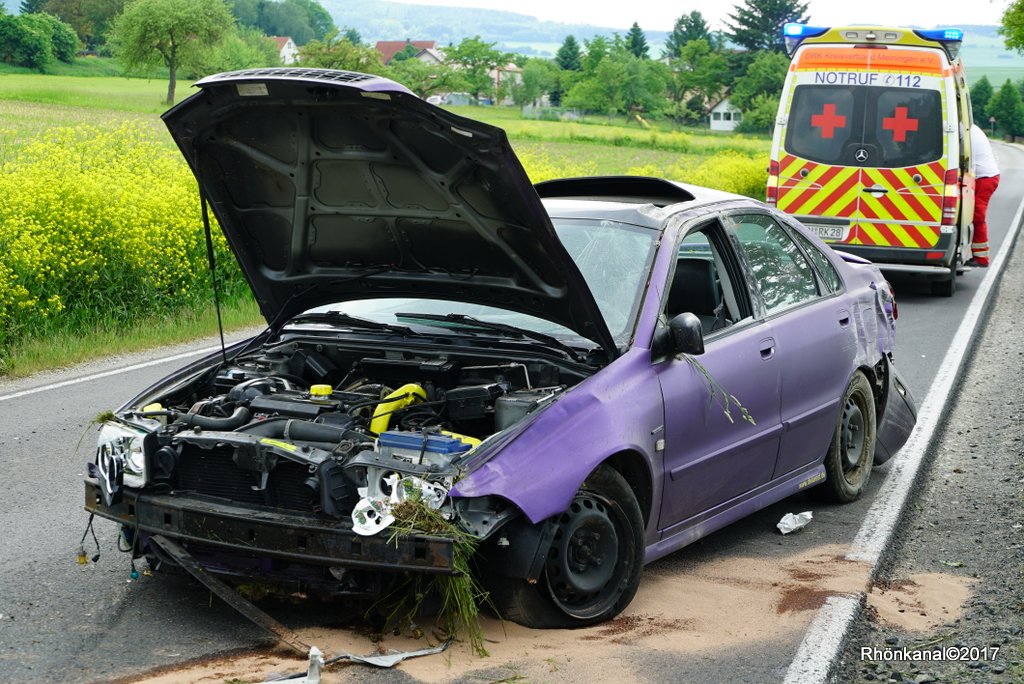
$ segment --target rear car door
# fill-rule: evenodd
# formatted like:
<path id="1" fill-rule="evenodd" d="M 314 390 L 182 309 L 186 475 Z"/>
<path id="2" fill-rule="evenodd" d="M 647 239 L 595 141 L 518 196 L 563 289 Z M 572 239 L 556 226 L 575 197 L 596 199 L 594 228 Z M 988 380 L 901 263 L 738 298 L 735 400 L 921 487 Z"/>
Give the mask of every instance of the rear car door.
<path id="1" fill-rule="evenodd" d="M 837 421 L 840 402 L 853 371 L 856 351 L 854 312 L 841 294 L 843 281 L 824 255 L 805 239 L 798 247 L 799 234 L 767 213 L 745 212 L 730 214 L 728 224 L 736 236 L 760 295 L 766 319 L 771 326 L 776 344 L 775 354 L 780 376 L 779 394 L 782 431 L 779 454 L 773 477 L 777 478 L 819 460 L 827 449 Z"/>

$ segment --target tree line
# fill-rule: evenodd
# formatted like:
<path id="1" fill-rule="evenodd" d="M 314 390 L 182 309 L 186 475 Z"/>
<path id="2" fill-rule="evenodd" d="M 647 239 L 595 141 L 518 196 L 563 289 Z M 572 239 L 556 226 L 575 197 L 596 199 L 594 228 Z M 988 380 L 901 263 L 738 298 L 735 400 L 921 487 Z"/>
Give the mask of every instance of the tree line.
<path id="1" fill-rule="evenodd" d="M 726 96 L 743 114 L 740 131 L 770 131 L 789 64 L 781 31 L 787 22 L 808 23 L 808 3 L 797 0 L 744 0 L 733 7 L 723 31 L 712 31 L 699 11 L 684 13 L 676 20 L 660 54 L 653 54 L 642 28 L 636 23 L 624 34 L 599 35 L 581 42 L 567 35 L 553 59 L 507 53 L 476 36 L 442 48 L 443 62 L 419 61 L 411 41 L 385 66 L 378 52 L 349 27 L 339 29 L 318 0 L 22 0 L 19 16 L 5 15 L 0 5 L 0 61 L 42 69 L 54 59 L 70 62 L 79 50 L 116 56 L 131 73 L 166 67 L 169 78 L 167 102 L 173 102 L 178 73 L 191 78 L 221 71 L 280 64 L 277 48 L 267 35 L 289 36 L 298 44 L 302 65 L 376 73 L 401 82 L 421 97 L 464 90 L 475 100 L 512 100 L 517 104 L 541 103 L 632 118 L 667 117 L 680 126 L 706 122 L 710 108 Z M 984 77 L 972 89 L 976 121 L 985 126 L 993 116 L 1000 131 L 1024 136 L 1024 81 L 1003 84 L 996 92 Z M 1014 0 L 1004 13 L 1002 31 L 1009 48 L 1024 51 L 1024 0 Z M 512 63 L 518 67 L 516 76 L 496 80 L 492 74 Z"/>

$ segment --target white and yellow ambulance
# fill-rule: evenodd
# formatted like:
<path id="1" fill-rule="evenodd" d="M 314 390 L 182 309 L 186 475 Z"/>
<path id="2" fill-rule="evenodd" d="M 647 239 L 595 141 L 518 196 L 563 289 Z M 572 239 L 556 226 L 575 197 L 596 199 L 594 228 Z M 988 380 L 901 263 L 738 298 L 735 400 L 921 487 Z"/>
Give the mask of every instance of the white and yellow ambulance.
<path id="1" fill-rule="evenodd" d="M 783 30 L 792 60 L 782 95 L 773 139 L 766 200 L 796 217 L 834 247 L 870 259 L 884 270 L 917 272 L 929 277 L 934 294 L 952 296 L 958 271 L 969 254 L 974 188 L 969 149 L 970 101 L 963 65 L 957 54 L 964 36 L 960 29 L 921 30 L 867 26 L 821 28 L 789 23 Z"/>

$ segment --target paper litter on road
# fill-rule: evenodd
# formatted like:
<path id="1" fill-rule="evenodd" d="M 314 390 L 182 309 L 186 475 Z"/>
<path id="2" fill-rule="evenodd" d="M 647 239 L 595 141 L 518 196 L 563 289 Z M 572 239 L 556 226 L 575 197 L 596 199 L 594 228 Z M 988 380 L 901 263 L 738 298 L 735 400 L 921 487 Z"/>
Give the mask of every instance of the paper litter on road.
<path id="1" fill-rule="evenodd" d="M 810 511 L 806 511 L 798 514 L 788 513 L 777 523 L 777 527 L 783 535 L 791 533 L 804 527 L 812 520 L 814 514 Z"/>

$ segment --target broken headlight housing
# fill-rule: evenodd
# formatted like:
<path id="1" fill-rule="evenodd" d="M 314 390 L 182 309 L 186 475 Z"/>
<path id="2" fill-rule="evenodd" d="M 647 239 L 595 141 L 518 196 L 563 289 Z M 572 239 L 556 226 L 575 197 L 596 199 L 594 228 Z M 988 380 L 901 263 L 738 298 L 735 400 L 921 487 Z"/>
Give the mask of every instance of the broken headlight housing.
<path id="1" fill-rule="evenodd" d="M 120 490 L 122 486 L 141 487 L 146 483 L 145 455 L 143 442 L 148 432 L 128 426 L 118 422 L 108 421 L 101 425 L 95 462 L 90 469 L 92 476 L 99 480 L 102 493 L 108 506 L 120 498 Z"/>

